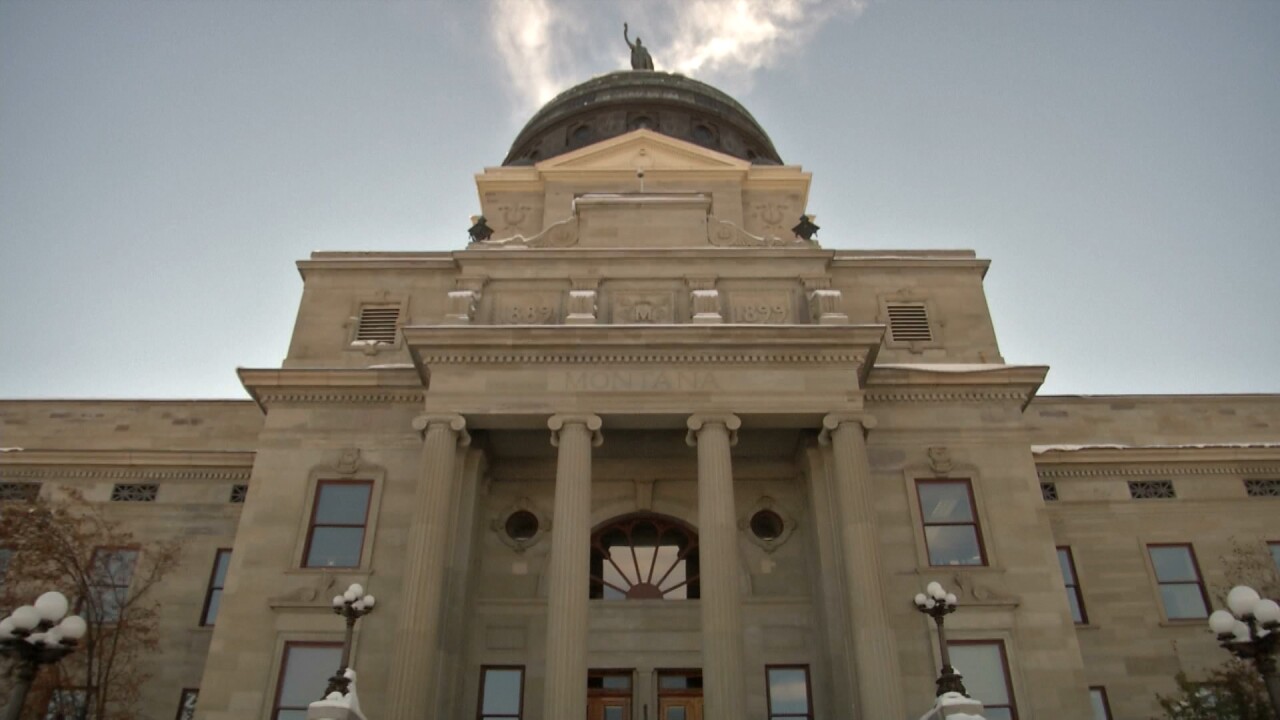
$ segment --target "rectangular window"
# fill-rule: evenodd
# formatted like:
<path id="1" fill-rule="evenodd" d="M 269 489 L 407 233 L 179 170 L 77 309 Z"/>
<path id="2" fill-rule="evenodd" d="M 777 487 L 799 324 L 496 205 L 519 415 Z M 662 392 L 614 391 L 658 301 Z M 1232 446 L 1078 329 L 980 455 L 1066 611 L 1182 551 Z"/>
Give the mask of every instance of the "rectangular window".
<path id="1" fill-rule="evenodd" d="M 1199 619 L 1207 617 L 1209 604 L 1191 544 L 1172 545 L 1149 545 L 1148 549 L 1157 581 L 1166 618 L 1170 620 L 1187 619 Z"/>
<path id="2" fill-rule="evenodd" d="M 0 589 L 4 586 L 8 568 L 12 558 L 13 552 L 10 548 L 0 547 Z"/>
<path id="3" fill-rule="evenodd" d="M 1056 548 L 1058 559 L 1065 583 L 1068 601 L 1071 611 L 1073 622 L 1077 624 L 1087 624 L 1087 616 L 1082 594 L 1078 581 L 1072 552 L 1069 547 L 1064 546 Z"/>
<path id="4" fill-rule="evenodd" d="M 766 666 L 767 684 L 767 698 L 769 711 L 768 720 L 796 718 L 812 719 L 813 715 L 808 666 L 799 665 L 795 666 Z"/>
<path id="5" fill-rule="evenodd" d="M 138 557 L 139 551 L 133 549 L 113 548 L 96 548 L 92 557 L 89 572 L 89 606 L 87 610 L 91 617 L 106 623 L 112 623 L 118 620 L 128 597 L 128 592 Z"/>
<path id="6" fill-rule="evenodd" d="M 328 680 L 340 666 L 342 645 L 338 643 L 298 642 L 286 642 L 277 683 L 276 697 L 271 716 L 272 720 L 306 720 L 308 706 L 317 699 L 325 688 Z"/>
<path id="7" fill-rule="evenodd" d="M 229 502 L 235 504 L 240 504 L 245 502 L 247 496 L 248 486 L 245 484 L 238 484 L 232 486 L 229 498 Z"/>
<path id="8" fill-rule="evenodd" d="M 194 720 L 196 704 L 198 696 L 198 689 L 187 688 L 182 690 L 175 720 Z"/>
<path id="9" fill-rule="evenodd" d="M 1040 484 L 1043 500 L 1046 502 L 1055 502 L 1059 500 L 1058 489 L 1055 482 L 1042 481 Z"/>
<path id="10" fill-rule="evenodd" d="M 1089 688 L 1094 720 L 1112 720 L 1112 716 L 1105 688 L 1098 686 Z"/>
<path id="11" fill-rule="evenodd" d="M 948 645 L 952 665 L 963 677 L 963 682 L 971 697 L 983 703 L 987 720 L 1017 720 L 1017 710 L 1013 695 L 1005 649 L 1002 641 L 951 641 Z"/>
<path id="12" fill-rule="evenodd" d="M 486 666 L 481 669 L 480 694 L 477 717 L 481 720 L 522 720 L 524 666 Z"/>
<path id="13" fill-rule="evenodd" d="M 79 720 L 87 701 L 87 692 L 82 688 L 57 688 L 50 694 L 44 720 Z"/>
<path id="14" fill-rule="evenodd" d="M 917 489 L 923 521 L 926 546 L 930 566 L 985 565 L 986 561 L 971 486 L 969 480 L 918 480 Z"/>
<path id="15" fill-rule="evenodd" d="M 1271 556 L 1276 566 L 1277 572 L 1280 572 L 1280 542 L 1268 542 L 1268 547 Z"/>
<path id="16" fill-rule="evenodd" d="M 214 625 L 219 606 L 231 555 L 231 549 L 218 549 L 216 554 L 203 608 L 200 625 L 205 626 L 210 626 Z"/>
<path id="17" fill-rule="evenodd" d="M 372 481 L 320 481 L 317 486 L 311 522 L 306 545 L 304 567 L 335 567 L 354 568 L 360 565 L 364 540 Z"/>

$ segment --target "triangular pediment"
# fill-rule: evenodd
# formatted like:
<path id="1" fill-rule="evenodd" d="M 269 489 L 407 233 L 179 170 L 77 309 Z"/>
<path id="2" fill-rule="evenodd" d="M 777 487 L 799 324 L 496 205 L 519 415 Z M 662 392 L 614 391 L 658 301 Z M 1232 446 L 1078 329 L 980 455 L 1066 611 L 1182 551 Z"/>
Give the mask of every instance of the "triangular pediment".
<path id="1" fill-rule="evenodd" d="M 684 170 L 745 172 L 751 168 L 750 162 L 645 129 L 640 129 L 584 147 L 537 164 L 536 169 L 543 174 L 563 172 L 622 171 L 633 172 L 639 169 L 650 171 Z"/>

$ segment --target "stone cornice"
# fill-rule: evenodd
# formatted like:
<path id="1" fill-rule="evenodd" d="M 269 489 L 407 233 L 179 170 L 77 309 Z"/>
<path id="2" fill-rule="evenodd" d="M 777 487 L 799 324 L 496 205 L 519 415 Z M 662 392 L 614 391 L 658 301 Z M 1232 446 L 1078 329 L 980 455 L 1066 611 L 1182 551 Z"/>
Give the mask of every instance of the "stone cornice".
<path id="1" fill-rule="evenodd" d="M 1100 447 L 1076 446 L 1032 446 L 1038 474 L 1045 479 L 1059 478 L 1111 476 L 1246 475 L 1280 477 L 1280 446 L 1261 444 L 1251 446 L 1247 444 L 1236 445 Z"/>
<path id="2" fill-rule="evenodd" d="M 237 369 L 242 383 L 264 412 L 273 404 L 360 404 L 421 403 L 427 379 L 412 367 L 399 368 L 325 369 Z"/>
<path id="3" fill-rule="evenodd" d="M 880 403 L 898 402 L 915 403 L 1017 401 L 1025 408 L 1043 382 L 1048 370 L 1048 366 L 959 365 L 948 366 L 942 365 L 922 364 L 917 367 L 902 365 L 878 366 L 872 369 L 864 391 L 867 402 Z"/>
<path id="4" fill-rule="evenodd" d="M 0 478 L 5 480 L 94 479 L 248 481 L 256 453 L 239 451 L 203 452 L 138 450 L 111 451 L 103 450 L 51 450 L 30 449 L 0 455 Z"/>
<path id="5" fill-rule="evenodd" d="M 822 363 L 853 364 L 866 367 L 877 352 L 884 329 L 881 325 L 808 326 L 684 325 L 642 326 L 439 326 L 407 326 L 403 332 L 416 364 L 427 366 L 435 364 L 685 364 L 779 364 Z"/>

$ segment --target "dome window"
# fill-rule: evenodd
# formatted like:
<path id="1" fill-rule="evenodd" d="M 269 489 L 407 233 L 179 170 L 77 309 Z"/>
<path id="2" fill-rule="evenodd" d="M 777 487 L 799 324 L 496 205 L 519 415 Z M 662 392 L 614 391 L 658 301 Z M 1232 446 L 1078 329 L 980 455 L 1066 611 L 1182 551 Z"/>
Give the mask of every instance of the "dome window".
<path id="1" fill-rule="evenodd" d="M 714 130 L 706 124 L 698 124 L 694 126 L 692 133 L 693 140 L 699 144 L 706 146 L 710 146 L 716 144 L 716 139 Z"/>
<path id="2" fill-rule="evenodd" d="M 569 146 L 575 148 L 583 146 L 589 143 L 592 135 L 591 127 L 584 124 L 576 127 L 570 132 Z"/>
<path id="3" fill-rule="evenodd" d="M 657 125 L 651 117 L 643 115 L 633 117 L 629 123 L 629 130 L 648 129 L 652 129 Z"/>

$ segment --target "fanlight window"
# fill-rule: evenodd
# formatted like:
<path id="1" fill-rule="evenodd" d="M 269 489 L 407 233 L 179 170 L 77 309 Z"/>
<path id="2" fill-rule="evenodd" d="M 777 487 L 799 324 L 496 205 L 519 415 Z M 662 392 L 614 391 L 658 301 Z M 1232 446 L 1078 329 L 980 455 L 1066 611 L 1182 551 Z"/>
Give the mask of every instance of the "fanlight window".
<path id="1" fill-rule="evenodd" d="M 677 520 L 650 513 L 644 513 L 615 519 L 597 529 L 592 537 L 590 597 L 611 600 L 638 599 L 686 599 L 700 597 L 697 535 L 693 530 Z"/>

